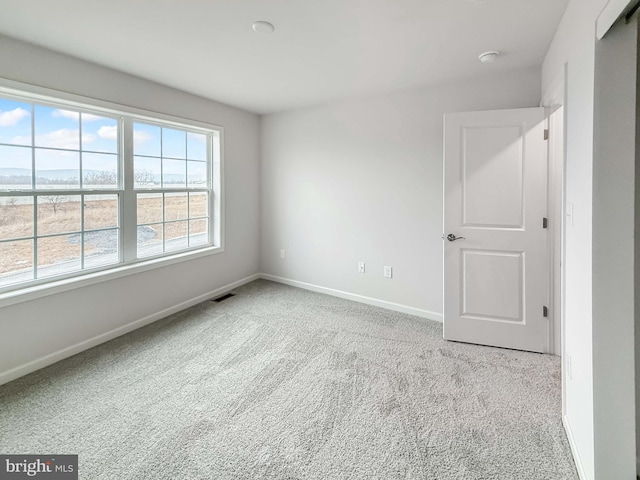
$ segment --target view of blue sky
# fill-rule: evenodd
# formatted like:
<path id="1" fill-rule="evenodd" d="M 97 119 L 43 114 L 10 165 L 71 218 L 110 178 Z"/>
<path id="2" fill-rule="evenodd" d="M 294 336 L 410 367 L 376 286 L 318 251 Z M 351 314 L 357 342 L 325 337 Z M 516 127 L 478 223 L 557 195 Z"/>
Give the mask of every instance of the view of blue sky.
<path id="1" fill-rule="evenodd" d="M 40 171 L 59 170 L 75 170 L 79 172 L 80 154 L 82 150 L 83 170 L 116 172 L 118 163 L 117 157 L 118 143 L 118 119 L 40 105 L 34 105 L 0 97 L 0 169 L 15 168 L 31 170 L 32 149 L 27 147 L 35 146 L 36 177 Z M 167 182 L 170 177 L 173 182 L 188 177 L 190 182 L 202 181 L 206 176 L 206 152 L 206 135 L 141 123 L 134 123 L 134 164 L 136 171 L 146 171 L 159 178 L 161 168 Z"/>

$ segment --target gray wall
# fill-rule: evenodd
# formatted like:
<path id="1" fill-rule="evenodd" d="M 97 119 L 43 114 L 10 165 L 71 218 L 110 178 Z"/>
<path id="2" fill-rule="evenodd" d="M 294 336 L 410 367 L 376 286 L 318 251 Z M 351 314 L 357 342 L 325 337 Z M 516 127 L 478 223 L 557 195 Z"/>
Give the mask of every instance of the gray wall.
<path id="1" fill-rule="evenodd" d="M 637 53 L 638 31 L 637 20 L 626 26 L 624 19 L 615 24 L 607 36 L 596 44 L 593 185 L 593 364 L 595 461 L 595 478 L 633 479 L 636 471 L 635 457 L 634 288 L 634 249 L 635 197 Z"/>
<path id="2" fill-rule="evenodd" d="M 635 410 L 636 420 L 635 424 L 636 434 L 636 474 L 640 476 L 640 168 L 635 168 L 635 217 L 634 240 L 634 319 L 635 339 L 634 346 L 635 350 L 634 354 L 635 358 Z M 636 71 L 636 110 L 635 114 L 636 136 L 636 164 L 640 158 L 640 32 L 638 35 Z"/>
<path id="3" fill-rule="evenodd" d="M 323 106 L 264 116 L 262 123 L 262 219 L 261 272 L 409 307 L 427 317 L 442 319 L 442 157 L 443 113 L 450 112 L 538 106 L 540 99 L 540 70 L 527 70 L 480 80 L 471 80 L 437 87 L 418 89 L 333 103 Z M 383 278 L 383 265 L 393 266 L 393 279 Z M 358 261 L 366 261 L 366 274 L 357 273 Z M 280 259 L 281 248 L 286 249 L 286 259 Z"/>
<path id="4" fill-rule="evenodd" d="M 259 116 L 89 63 L 0 36 L 0 77 L 171 115 L 219 125 L 225 128 L 226 247 L 223 253 L 165 267 L 5 307 L 0 309 L 0 375 L 63 350 L 181 303 L 258 272 L 259 259 Z"/>

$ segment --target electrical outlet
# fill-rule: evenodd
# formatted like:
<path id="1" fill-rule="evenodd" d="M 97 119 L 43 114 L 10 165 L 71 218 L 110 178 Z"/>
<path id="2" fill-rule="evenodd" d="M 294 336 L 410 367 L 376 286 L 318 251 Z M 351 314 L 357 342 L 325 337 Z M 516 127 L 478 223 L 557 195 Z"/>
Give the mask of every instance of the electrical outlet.
<path id="1" fill-rule="evenodd" d="M 392 267 L 390 266 L 384 266 L 384 277 L 387 278 L 392 278 Z"/>
<path id="2" fill-rule="evenodd" d="M 280 252 L 280 257 L 281 259 L 285 259 L 286 257 L 286 253 L 285 249 L 281 249 Z"/>
<path id="3" fill-rule="evenodd" d="M 358 272 L 361 273 L 365 273 L 365 262 L 359 262 L 358 265 Z"/>

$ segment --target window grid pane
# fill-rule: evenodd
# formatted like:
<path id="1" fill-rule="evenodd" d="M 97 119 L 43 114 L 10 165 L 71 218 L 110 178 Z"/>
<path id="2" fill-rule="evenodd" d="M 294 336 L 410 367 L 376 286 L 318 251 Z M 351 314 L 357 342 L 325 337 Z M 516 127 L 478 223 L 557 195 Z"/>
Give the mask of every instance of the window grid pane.
<path id="1" fill-rule="evenodd" d="M 49 277 L 77 271 L 81 269 L 82 258 L 81 251 L 81 243 L 73 241 L 77 234 L 73 235 L 60 235 L 41 237 L 37 237 L 36 242 L 37 251 L 36 274 L 37 278 Z"/>
<path id="2" fill-rule="evenodd" d="M 141 258 L 188 249 L 197 246 L 204 246 L 210 243 L 208 208 L 209 192 L 191 192 L 187 191 L 177 192 L 169 191 L 160 193 L 137 193 L 137 257 Z"/>
<path id="3" fill-rule="evenodd" d="M 120 263 L 119 239 L 120 231 L 118 212 L 119 195 L 31 195 L 13 196 L 0 194 L 0 288 L 41 278 L 63 275 L 99 266 Z"/>
<path id="4" fill-rule="evenodd" d="M 33 210 L 33 196 L 5 196 L 0 198 L 0 241 L 33 237 L 34 233 L 34 228 L 33 219 L 34 215 Z"/>

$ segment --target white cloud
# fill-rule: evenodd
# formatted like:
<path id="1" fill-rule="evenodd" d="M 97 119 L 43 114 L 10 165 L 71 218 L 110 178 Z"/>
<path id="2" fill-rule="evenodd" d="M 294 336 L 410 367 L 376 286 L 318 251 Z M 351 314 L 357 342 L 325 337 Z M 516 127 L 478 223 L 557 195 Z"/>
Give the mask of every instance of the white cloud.
<path id="1" fill-rule="evenodd" d="M 26 145 L 24 144 L 30 145 L 31 143 L 31 137 L 29 136 L 16 136 L 11 139 L 9 143 L 21 145 Z"/>
<path id="2" fill-rule="evenodd" d="M 77 112 L 59 109 L 55 109 L 51 114 L 52 117 L 57 118 L 65 118 L 73 120 L 78 120 L 79 118 L 79 113 Z"/>
<path id="3" fill-rule="evenodd" d="M 90 121 L 94 121 L 104 119 L 104 117 L 97 116 L 92 114 L 84 113 L 82 115 L 82 120 L 85 121 L 89 122 Z"/>
<path id="4" fill-rule="evenodd" d="M 115 126 L 101 126 L 97 133 L 100 138 L 108 140 L 117 140 L 117 125 L 113 125 Z"/>
<path id="5" fill-rule="evenodd" d="M 44 134 L 36 136 L 36 146 L 70 149 L 78 149 L 79 130 L 61 129 Z M 31 139 L 28 137 L 17 136 L 12 139 L 12 143 L 20 144 L 31 143 Z M 82 140 L 84 144 L 91 143 L 96 139 L 96 135 L 92 134 L 82 134 Z"/>
<path id="6" fill-rule="evenodd" d="M 139 146 L 140 145 L 145 143 L 153 138 L 153 135 L 145 131 L 138 130 L 134 130 L 134 144 Z"/>
<path id="7" fill-rule="evenodd" d="M 21 120 L 26 117 L 30 115 L 29 111 L 21 108 L 15 108 L 14 110 L 8 111 L 0 111 L 0 126 L 12 126 L 16 124 Z"/>
<path id="8" fill-rule="evenodd" d="M 202 143 L 205 143 L 207 138 L 206 135 L 202 134 L 198 134 L 190 132 L 187 132 L 187 135 L 189 139 L 195 140 Z"/>
<path id="9" fill-rule="evenodd" d="M 61 109 L 57 109 L 52 112 L 52 116 L 55 118 L 65 118 L 73 120 L 78 120 L 79 116 L 79 112 L 65 110 Z M 83 112 L 82 117 L 83 121 L 88 121 L 86 122 L 93 121 L 103 119 L 103 117 L 97 116 L 92 114 L 84 113 Z"/>
<path id="10" fill-rule="evenodd" d="M 60 129 L 36 137 L 36 144 L 59 148 L 78 149 L 79 131 L 80 130 Z"/>

